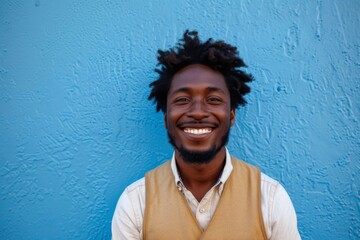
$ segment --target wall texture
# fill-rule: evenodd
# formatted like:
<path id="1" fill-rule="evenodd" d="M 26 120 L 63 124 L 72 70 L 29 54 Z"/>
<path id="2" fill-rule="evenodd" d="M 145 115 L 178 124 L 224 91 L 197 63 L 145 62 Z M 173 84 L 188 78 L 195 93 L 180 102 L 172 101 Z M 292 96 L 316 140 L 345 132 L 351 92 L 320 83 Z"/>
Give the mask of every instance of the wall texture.
<path id="1" fill-rule="evenodd" d="M 144 0 L 122 1 L 118 0 L 96 1 L 75 0 L 43 1 L 2 0 L 0 11 L 0 199 L 0 239 L 109 239 L 111 218 L 118 198 L 125 187 L 149 170 L 170 157 L 172 152 L 163 129 L 162 116 L 147 99 L 149 83 L 155 79 L 156 50 L 173 46 L 186 28 L 199 30 L 201 38 L 222 39 L 237 46 L 256 80 L 251 84 L 252 92 L 247 98 L 248 105 L 237 110 L 237 123 L 232 129 L 229 148 L 234 155 L 260 167 L 267 174 L 279 180 L 289 192 L 297 211 L 299 228 L 303 239 L 360 239 L 360 164 L 359 88 L 360 72 L 360 2 L 356 0 L 276 1 L 226 1 L 220 0 L 186 1 Z"/>

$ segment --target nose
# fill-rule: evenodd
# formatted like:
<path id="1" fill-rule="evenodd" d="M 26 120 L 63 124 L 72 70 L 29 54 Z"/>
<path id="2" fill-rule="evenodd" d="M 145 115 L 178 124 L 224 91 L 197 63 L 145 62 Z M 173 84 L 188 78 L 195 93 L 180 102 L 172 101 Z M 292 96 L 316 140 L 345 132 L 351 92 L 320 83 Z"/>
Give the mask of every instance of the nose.
<path id="1" fill-rule="evenodd" d="M 204 101 L 200 100 L 194 100 L 187 114 L 188 116 L 193 118 L 196 120 L 201 120 L 209 116 L 209 114 L 207 110 L 206 104 Z"/>

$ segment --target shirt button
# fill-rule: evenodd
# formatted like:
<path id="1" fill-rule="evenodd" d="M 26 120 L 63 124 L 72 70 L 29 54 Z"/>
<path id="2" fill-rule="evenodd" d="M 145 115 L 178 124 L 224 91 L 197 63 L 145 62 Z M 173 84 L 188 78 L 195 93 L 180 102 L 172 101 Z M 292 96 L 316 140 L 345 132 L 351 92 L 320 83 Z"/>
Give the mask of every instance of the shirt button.
<path id="1" fill-rule="evenodd" d="M 198 211 L 201 213 L 207 212 L 206 211 L 206 209 L 204 208 L 202 208 Z"/>

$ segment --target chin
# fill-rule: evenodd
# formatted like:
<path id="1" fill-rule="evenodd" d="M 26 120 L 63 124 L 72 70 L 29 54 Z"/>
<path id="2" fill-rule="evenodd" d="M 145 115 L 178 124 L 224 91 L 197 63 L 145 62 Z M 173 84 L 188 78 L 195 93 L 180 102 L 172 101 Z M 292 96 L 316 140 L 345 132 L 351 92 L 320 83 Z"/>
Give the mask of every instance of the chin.
<path id="1" fill-rule="evenodd" d="M 205 164 L 211 162 L 219 151 L 227 144 L 229 137 L 229 131 L 221 138 L 221 142 L 218 146 L 214 145 L 208 148 L 203 150 L 195 147 L 195 149 L 190 149 L 182 145 L 183 144 L 177 145 L 175 142 L 175 137 L 170 134 L 168 130 L 167 132 L 169 142 L 180 154 L 185 162 L 189 163 L 198 164 Z"/>
<path id="2" fill-rule="evenodd" d="M 222 146 L 217 148 L 215 147 L 214 147 L 209 150 L 205 151 L 192 151 L 182 147 L 176 148 L 179 152 L 185 162 L 189 163 L 198 164 L 205 164 L 211 162 L 219 151 L 221 150 Z"/>

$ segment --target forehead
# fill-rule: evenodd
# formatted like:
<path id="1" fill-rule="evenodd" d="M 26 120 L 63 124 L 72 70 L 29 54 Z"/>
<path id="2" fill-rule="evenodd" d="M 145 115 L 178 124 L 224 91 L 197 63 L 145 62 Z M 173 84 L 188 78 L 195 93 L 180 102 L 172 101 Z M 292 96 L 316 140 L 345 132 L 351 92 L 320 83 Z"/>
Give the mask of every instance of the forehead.
<path id="1" fill-rule="evenodd" d="M 229 94 L 229 92 L 225 82 L 224 76 L 219 72 L 214 70 L 207 66 L 200 64 L 193 64 L 183 68 L 174 75 L 172 80 L 168 94 L 169 95 L 172 93 L 182 89 L 185 89 L 189 91 L 194 90 L 213 89 L 217 89 L 224 92 L 225 94 Z"/>

